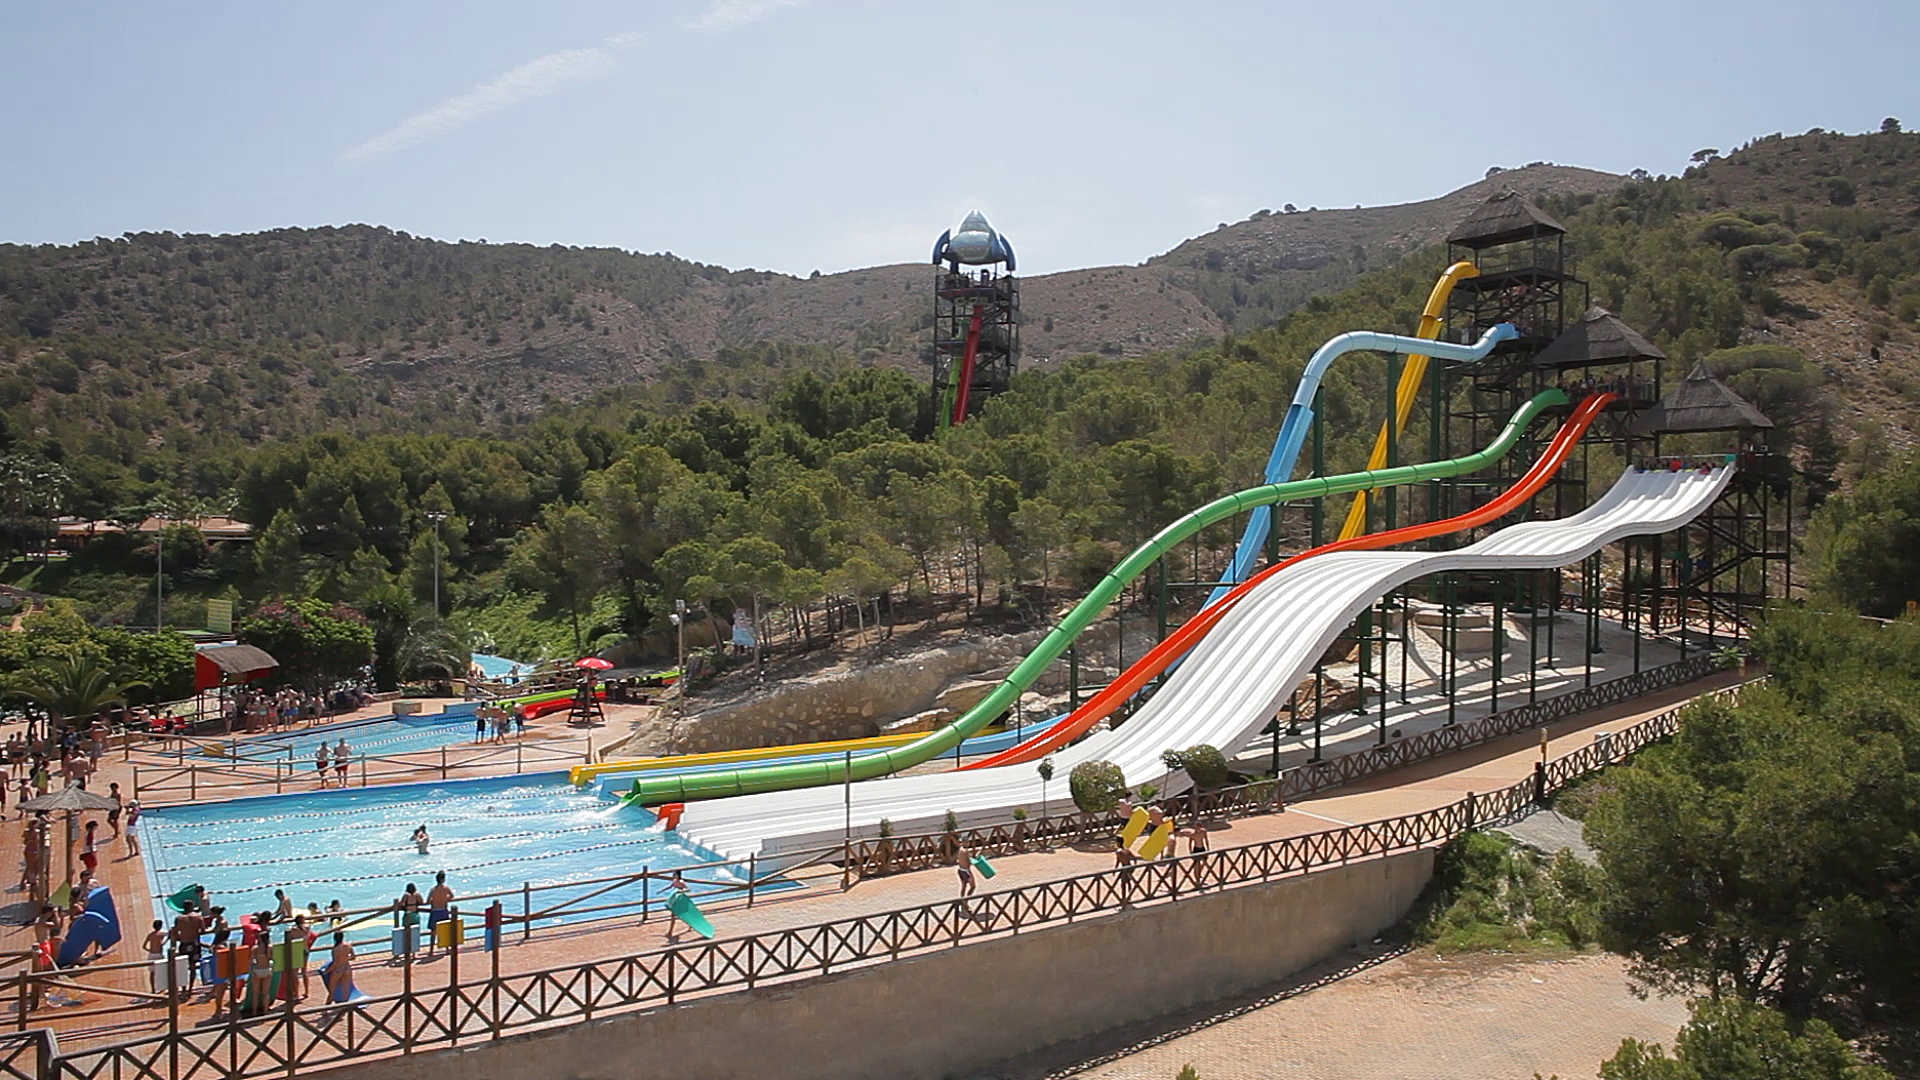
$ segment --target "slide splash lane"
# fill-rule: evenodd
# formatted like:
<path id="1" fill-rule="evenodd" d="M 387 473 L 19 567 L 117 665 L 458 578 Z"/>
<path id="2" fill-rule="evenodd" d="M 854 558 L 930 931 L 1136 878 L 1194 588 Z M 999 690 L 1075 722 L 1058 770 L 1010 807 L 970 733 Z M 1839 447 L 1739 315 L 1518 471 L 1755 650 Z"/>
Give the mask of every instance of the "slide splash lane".
<path id="1" fill-rule="evenodd" d="M 1350 332 L 1328 340 L 1308 361 L 1267 463 L 1265 478 L 1269 485 L 1286 481 L 1291 475 L 1309 431 L 1314 413 L 1313 405 L 1322 377 L 1335 359 L 1349 352 L 1364 350 L 1428 356 L 1463 362 L 1479 361 L 1501 342 L 1518 336 L 1517 327 L 1503 322 L 1488 330 L 1477 343 L 1469 346 L 1372 332 Z M 1209 597 L 1208 603 L 1219 601 L 1236 583 L 1248 577 L 1258 560 L 1271 525 L 1271 510 L 1265 505 L 1254 509 L 1222 581 Z"/>
<path id="2" fill-rule="evenodd" d="M 801 788 L 883 776 L 944 754 L 1005 711 L 1120 594 L 1123 588 L 1161 557 L 1193 534 L 1244 511 L 1291 500 L 1347 493 L 1378 486 L 1416 483 L 1483 469 L 1509 452 L 1523 431 L 1548 408 L 1568 403 L 1565 394 L 1553 388 L 1536 396 L 1519 409 L 1491 446 L 1477 453 L 1448 461 L 1264 485 L 1219 498 L 1177 519 L 1135 550 L 1110 571 L 987 697 L 952 723 L 905 746 L 844 760 L 773 765 L 691 774 L 668 774 L 638 778 L 628 796 L 635 802 L 650 805 Z"/>
<path id="3" fill-rule="evenodd" d="M 1490 522 L 1524 505 L 1563 465 L 1590 426 L 1616 395 L 1602 393 L 1587 397 L 1562 427 L 1544 453 L 1517 483 L 1489 503 L 1456 517 L 1326 544 L 1295 555 L 1258 573 L 1189 620 L 1078 709 L 1038 735 L 1006 751 L 962 766 L 965 771 L 1033 761 L 1081 736 L 1173 664 L 1211 630 L 1233 605 L 1278 573 L 1306 558 L 1340 551 L 1377 549 L 1461 531 Z"/>
<path id="4" fill-rule="evenodd" d="M 1331 643 L 1363 608 L 1407 581 L 1443 572 L 1545 569 L 1572 564 L 1624 536 L 1666 532 L 1690 520 L 1720 496 L 1734 471 L 1731 460 L 1717 468 L 1629 471 L 1593 505 L 1571 517 L 1511 525 L 1467 547 L 1437 551 L 1344 551 L 1304 560 L 1259 585 L 1200 642 L 1163 687 L 1122 727 L 1094 734 L 1055 755 L 1056 778 L 1049 792 L 1031 767 L 895 777 L 855 787 L 849 804 L 845 793 L 829 788 L 785 791 L 691 807 L 682 832 L 704 847 L 738 857 L 756 851 L 764 857 L 840 841 L 850 825 L 856 836 L 871 836 L 883 819 L 901 834 L 937 829 L 949 810 L 962 828 L 1003 822 L 1013 806 L 1034 813 L 1044 797 L 1049 811 L 1070 805 L 1058 779 L 1083 761 L 1106 760 L 1119 767 L 1130 783 L 1161 782 L 1166 774 L 1161 755 L 1167 748 L 1209 744 L 1232 756 L 1258 737 Z M 1174 773 L 1167 792 L 1175 795 L 1186 785 L 1182 773 Z"/>

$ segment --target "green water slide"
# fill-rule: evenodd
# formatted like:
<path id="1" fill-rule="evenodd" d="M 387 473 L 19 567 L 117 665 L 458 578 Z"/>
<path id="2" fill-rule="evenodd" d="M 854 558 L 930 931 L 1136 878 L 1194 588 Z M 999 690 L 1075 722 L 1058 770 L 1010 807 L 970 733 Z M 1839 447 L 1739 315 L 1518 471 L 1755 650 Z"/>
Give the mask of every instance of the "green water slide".
<path id="1" fill-rule="evenodd" d="M 1126 586 L 1159 559 L 1195 533 L 1253 507 L 1420 482 L 1473 472 L 1487 467 L 1507 455 L 1523 433 L 1547 409 L 1568 404 L 1568 397 L 1556 388 L 1537 395 L 1517 410 L 1490 445 L 1472 454 L 1451 460 L 1263 485 L 1221 497 L 1175 520 L 1122 560 L 1064 617 L 985 699 L 950 724 L 911 743 L 840 760 L 750 766 L 714 772 L 660 774 L 637 779 L 627 797 L 646 806 L 842 783 L 848 778 L 864 780 L 894 773 L 945 754 L 1007 710 L 1119 595 Z"/>

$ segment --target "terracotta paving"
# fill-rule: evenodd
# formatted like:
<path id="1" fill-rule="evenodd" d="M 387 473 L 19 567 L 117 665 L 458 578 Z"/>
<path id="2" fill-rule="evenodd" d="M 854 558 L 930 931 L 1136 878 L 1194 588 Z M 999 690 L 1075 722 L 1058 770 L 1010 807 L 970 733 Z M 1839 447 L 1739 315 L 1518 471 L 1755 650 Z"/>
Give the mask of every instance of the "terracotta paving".
<path id="1" fill-rule="evenodd" d="M 1092 1064 L 1055 1069 L 1018 1062 L 975 1078 L 999 1080 L 1167 1080 L 1189 1064 L 1203 1080 L 1436 1080 L 1592 1076 L 1626 1036 L 1671 1046 L 1676 1032 L 1688 1020 L 1685 997 L 1636 997 L 1629 988 L 1625 959 L 1603 953 L 1545 958 L 1481 953 L 1443 957 L 1424 950 L 1303 978 L 1266 997 L 1207 1017 L 1179 1017 Z"/>
<path id="2" fill-rule="evenodd" d="M 1239 818 L 1209 827 L 1214 847 L 1238 846 L 1431 809 L 1459 800 L 1468 792 L 1487 792 L 1525 779 L 1540 756 L 1540 734 L 1535 729 L 1293 804 L 1282 814 Z M 747 906 L 743 900 L 702 903 L 722 937 L 769 931 L 953 899 L 957 894 L 957 876 L 949 867 L 860 881 L 847 891 L 839 889 L 837 872 Z M 666 922 L 657 914 L 645 924 L 636 918 L 607 920 L 580 927 L 535 930 L 529 942 L 512 933 L 498 955 L 502 973 L 531 971 L 646 951 L 671 944 Z M 1737 675 L 1725 673 L 1580 715 L 1549 728 L 1548 755 L 1557 757 L 1589 744 L 1598 730 L 1615 730 L 1650 717 L 1703 692 L 1737 682 Z M 984 893 L 1107 869 L 1112 855 L 1104 843 L 995 857 L 996 878 L 980 883 Z M 165 1013 L 156 1006 L 123 1013 L 111 1032 L 99 1031 L 100 1017 L 73 1017 L 114 1003 L 97 994 L 73 994 L 71 1006 L 36 1009 L 32 1021 L 62 1030 L 62 1046 L 77 1045 L 95 1034 L 122 1038 L 164 1027 Z M 102 865 L 106 883 L 114 890 L 129 937 L 111 955 L 115 961 L 135 958 L 152 914 L 143 867 L 116 845 Z M 401 990 L 402 970 L 370 957 L 356 966 L 356 984 L 373 995 Z M 445 982 L 452 968 L 444 955 L 412 966 L 415 987 Z M 102 972 L 92 979 L 125 989 L 147 990 L 145 970 Z M 484 972 L 492 957 L 470 944 L 461 954 L 463 982 Z M 104 791 L 108 782 L 130 780 L 129 761 L 104 761 L 94 789 Z M 0 950 L 23 950 L 31 944 L 30 929 L 8 925 L 0 934 Z M 182 1010 L 182 1024 L 209 1019 L 214 1005 L 199 996 Z M 22 826 L 11 819 L 4 827 L 5 842 L 19 852 Z"/>

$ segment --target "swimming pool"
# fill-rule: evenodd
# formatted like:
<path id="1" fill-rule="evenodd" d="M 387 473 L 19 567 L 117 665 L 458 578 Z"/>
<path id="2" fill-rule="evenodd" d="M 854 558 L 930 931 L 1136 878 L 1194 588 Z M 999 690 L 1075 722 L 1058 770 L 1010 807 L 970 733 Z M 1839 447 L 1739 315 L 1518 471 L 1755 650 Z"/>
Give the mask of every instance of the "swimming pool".
<path id="1" fill-rule="evenodd" d="M 474 737 L 474 710 L 456 705 L 448 712 L 431 716 L 394 716 L 329 725 L 296 732 L 247 738 L 237 743 L 237 756 L 242 759 L 311 762 L 320 743 L 333 747 L 344 737 L 354 755 L 394 755 L 472 741 Z"/>
<path id="2" fill-rule="evenodd" d="M 718 856 L 657 827 L 655 815 L 641 808 L 622 806 L 592 789 L 575 789 L 561 772 L 533 775 L 316 792 L 155 809 L 141 816 L 149 883 L 155 897 L 168 896 L 196 882 L 235 920 L 241 913 L 274 908 L 273 891 L 283 887 L 299 908 L 339 900 L 346 910 L 392 903 L 410 881 L 424 894 L 442 869 L 459 896 L 608 877 L 649 869 L 663 872 L 718 860 Z M 594 898 L 587 906 L 622 903 L 637 912 L 643 890 L 637 884 Z M 557 915 L 536 921 L 535 926 L 616 916 L 617 912 Z M 428 855 L 419 855 L 409 837 L 423 823 L 433 837 Z M 730 868 L 699 871 L 699 878 L 743 882 Z M 567 892 L 535 893 L 534 910 L 565 900 Z M 689 891 L 697 896 L 720 886 L 689 881 Z M 663 881 L 649 887 L 656 909 L 664 892 Z M 509 913 L 519 913 L 518 897 L 504 898 Z"/>
<path id="3" fill-rule="evenodd" d="M 474 652 L 471 656 L 471 662 L 480 669 L 483 675 L 494 680 L 504 679 L 513 674 L 528 672 L 532 666 L 500 656 Z"/>

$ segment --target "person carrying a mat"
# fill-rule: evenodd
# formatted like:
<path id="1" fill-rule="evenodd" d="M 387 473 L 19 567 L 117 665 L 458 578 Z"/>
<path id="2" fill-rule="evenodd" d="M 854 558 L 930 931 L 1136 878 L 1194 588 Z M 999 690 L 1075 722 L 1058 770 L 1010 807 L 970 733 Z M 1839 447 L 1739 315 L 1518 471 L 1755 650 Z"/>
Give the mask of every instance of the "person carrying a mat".
<path id="1" fill-rule="evenodd" d="M 676 940 L 681 922 L 673 907 L 673 898 L 677 895 L 686 895 L 687 889 L 681 872 L 677 869 L 672 872 L 668 885 L 668 903 L 667 908 L 669 922 L 667 936 L 669 942 Z"/>
<path id="2" fill-rule="evenodd" d="M 959 897 L 963 900 L 974 893 L 977 885 L 968 849 L 963 845 L 957 848 L 955 863 L 959 884 Z"/>

